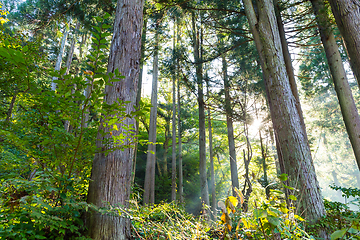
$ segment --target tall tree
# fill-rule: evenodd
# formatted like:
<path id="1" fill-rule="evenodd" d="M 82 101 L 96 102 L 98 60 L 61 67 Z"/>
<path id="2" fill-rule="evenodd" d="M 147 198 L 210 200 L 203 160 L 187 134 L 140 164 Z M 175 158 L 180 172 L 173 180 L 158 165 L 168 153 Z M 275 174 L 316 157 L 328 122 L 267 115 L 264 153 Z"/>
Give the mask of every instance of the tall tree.
<path id="1" fill-rule="evenodd" d="M 330 23 L 328 16 L 326 12 L 326 7 L 323 0 L 311 0 L 311 1 L 316 18 L 320 33 L 321 40 L 323 44 L 332 78 L 339 102 L 343 118 L 356 159 L 359 168 L 360 170 L 360 118 L 347 78 L 338 47 Z"/>
<path id="2" fill-rule="evenodd" d="M 199 108 L 199 166 L 200 178 L 201 196 L 201 200 L 203 204 L 210 205 L 209 198 L 207 179 L 206 158 L 206 138 L 205 115 L 205 107 L 203 87 L 203 64 L 200 62 L 202 61 L 200 53 L 201 53 L 200 39 L 202 36 L 201 25 L 199 28 L 197 25 L 197 18 L 195 12 L 192 12 L 192 28 L 193 34 L 192 38 L 193 44 L 196 73 L 196 79 L 197 83 L 198 93 L 197 99 Z"/>
<path id="3" fill-rule="evenodd" d="M 144 187 L 144 199 L 143 197 L 144 204 L 154 204 L 155 200 L 155 182 L 156 148 L 156 142 L 157 108 L 158 103 L 157 96 L 158 72 L 159 41 L 160 19 L 161 18 L 157 18 L 155 23 L 156 27 L 155 28 L 155 42 L 153 58 L 153 78 L 152 82 L 151 105 L 152 105 L 150 114 L 149 135 L 149 140 L 147 157 L 146 170 L 145 180 Z"/>
<path id="4" fill-rule="evenodd" d="M 239 189 L 239 185 L 238 172 L 236 158 L 236 152 L 234 136 L 234 132 L 232 115 L 232 111 L 230 93 L 230 85 L 227 72 L 227 65 L 225 53 L 222 57 L 222 69 L 224 85 L 225 101 L 225 108 L 227 127 L 227 131 L 230 162 L 231 177 L 233 196 L 237 196 L 235 188 Z"/>
<path id="5" fill-rule="evenodd" d="M 359 29 L 360 21 L 360 5 L 359 1 L 351 0 L 329 0 L 337 25 L 343 37 L 349 58 L 350 64 L 353 72 L 356 78 L 358 83 L 358 87 L 360 88 L 360 33 Z"/>
<path id="6" fill-rule="evenodd" d="M 246 15 L 248 19 L 251 32 L 252 32 L 260 58 L 264 76 L 273 125 L 279 144 L 279 148 L 285 168 L 285 172 L 289 175 L 289 185 L 300 190 L 301 197 L 299 203 L 299 208 L 300 212 L 304 212 L 307 219 L 311 222 L 315 222 L 325 214 L 325 209 L 323 204 L 319 186 L 316 176 L 306 133 L 301 125 L 301 120 L 295 105 L 295 100 L 290 87 L 289 80 L 285 65 L 279 32 L 277 27 L 275 13 L 273 3 L 269 0 L 256 0 L 258 15 L 256 14 L 251 0 L 243 0 Z"/>
<path id="7" fill-rule="evenodd" d="M 175 72 L 176 67 L 175 66 L 172 70 L 172 122 L 172 182 L 171 195 L 171 199 L 172 201 L 176 201 L 176 76 L 177 78 L 176 71 Z M 173 44 L 173 61 L 175 60 L 175 56 L 176 38 L 176 30 L 177 32 L 176 25 L 176 21 L 174 17 L 174 23 Z"/>
<path id="8" fill-rule="evenodd" d="M 116 123 L 117 129 L 111 132 L 115 136 L 124 135 L 129 137 L 123 141 L 124 148 L 115 150 L 105 154 L 106 147 L 104 144 L 104 140 L 111 138 L 110 133 L 103 137 L 101 133 L 103 129 L 99 129 L 97 145 L 102 151 L 96 154 L 93 163 L 91 179 L 88 194 L 88 202 L 100 207 L 105 207 L 109 204 L 113 206 L 120 205 L 127 207 L 130 193 L 133 152 L 133 148 L 125 146 L 131 143 L 131 139 L 135 132 L 131 132 L 125 131 L 123 127 L 131 125 L 135 126 L 135 119 L 130 115 L 134 110 L 138 80 L 141 51 L 141 37 L 143 21 L 143 0 L 119 0 L 117 3 L 114 27 L 114 32 L 111 45 L 108 67 L 108 72 L 114 73 L 117 68 L 125 77 L 122 81 L 114 82 L 113 86 L 106 86 L 104 99 L 108 104 L 112 104 L 118 101 L 130 101 L 126 105 L 126 113 L 129 116 L 121 123 Z M 104 214 L 95 211 L 88 219 L 89 236 L 94 239 L 130 239 L 130 219 L 119 216 Z M 105 132 L 109 130 L 104 128 Z"/>

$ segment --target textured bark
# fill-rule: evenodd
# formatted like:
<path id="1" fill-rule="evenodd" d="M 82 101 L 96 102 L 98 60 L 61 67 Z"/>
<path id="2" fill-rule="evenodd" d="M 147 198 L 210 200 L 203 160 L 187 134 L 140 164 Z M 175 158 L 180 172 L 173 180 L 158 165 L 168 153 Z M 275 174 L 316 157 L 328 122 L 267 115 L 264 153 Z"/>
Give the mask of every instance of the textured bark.
<path id="1" fill-rule="evenodd" d="M 197 98 L 199 110 L 199 166 L 200 180 L 201 196 L 201 200 L 203 204 L 210 205 L 209 198 L 207 179 L 206 158 L 206 137 L 205 114 L 205 108 L 203 88 L 203 72 L 200 55 L 200 31 L 196 27 L 196 20 L 195 15 L 193 12 L 192 15 L 193 39 L 194 56 L 196 67 L 196 77 L 198 89 L 198 94 Z"/>
<path id="2" fill-rule="evenodd" d="M 276 17 L 281 41 L 282 48 L 285 64 L 286 69 L 289 79 L 291 90 L 296 102 L 296 106 L 299 116 L 300 116 L 301 124 L 303 128 L 305 133 L 306 133 L 306 129 L 300 102 L 299 94 L 298 93 L 297 86 L 293 69 L 292 64 L 291 56 L 288 48 L 288 44 L 286 39 L 284 27 L 283 22 L 281 16 L 281 12 L 278 0 L 274 0 Z"/>
<path id="3" fill-rule="evenodd" d="M 354 101 L 352 93 L 346 75 L 339 50 L 332 30 L 323 0 L 311 0 L 311 1 L 318 25 L 322 42 L 324 47 L 327 59 L 338 100 L 339 102 L 342 115 L 350 141 L 352 146 L 359 169 L 360 169 L 360 119 L 358 111 Z"/>
<path id="4" fill-rule="evenodd" d="M 360 89 L 360 33 L 359 29 L 360 23 L 360 2 L 357 0 L 329 0 L 337 25 L 343 37 L 349 58 L 350 64 L 353 72 L 357 80 Z"/>
<path id="5" fill-rule="evenodd" d="M 157 119 L 157 95 L 158 73 L 158 57 L 159 53 L 158 49 L 159 39 L 159 22 L 157 22 L 156 25 L 155 42 L 155 46 L 153 60 L 153 75 L 152 84 L 151 105 L 152 105 L 150 113 L 149 134 L 149 140 L 147 158 L 145 178 L 144 187 L 144 196 L 143 200 L 144 204 L 154 204 L 155 200 L 155 182 L 156 148 L 156 141 L 157 133 L 156 135 Z"/>
<path id="6" fill-rule="evenodd" d="M 317 181 L 307 137 L 301 125 L 301 120 L 295 104 L 296 103 L 289 82 L 289 78 L 286 69 L 281 45 L 281 41 L 277 25 L 273 4 L 270 0 L 257 0 L 257 6 L 259 13 L 259 19 L 257 19 L 251 0 L 243 0 L 245 8 L 246 15 L 249 21 L 250 29 L 253 34 L 256 46 L 259 53 L 265 80 L 268 97 L 274 130 L 275 130 L 278 137 L 279 150 L 282 156 L 285 170 L 289 177 L 290 186 L 294 187 L 301 190 L 301 196 L 298 197 L 299 201 L 299 214 L 304 212 L 306 217 L 310 222 L 314 222 L 326 213 L 325 211 L 320 192 L 318 181 Z"/>
<path id="7" fill-rule="evenodd" d="M 126 113 L 129 114 L 134 111 L 139 72 L 141 41 L 141 33 L 143 21 L 143 0 L 118 0 L 114 25 L 114 33 L 110 49 L 108 72 L 114 72 L 117 68 L 125 77 L 122 81 L 114 82 L 112 86 L 106 86 L 104 100 L 109 104 L 119 101 L 131 101 L 126 106 Z M 88 202 L 100 207 L 123 205 L 127 208 L 130 193 L 132 161 L 133 157 L 134 149 L 130 147 L 123 150 L 115 150 L 106 155 L 102 152 L 96 153 L 93 163 L 92 172 L 88 195 Z M 101 214 L 96 212 L 90 215 L 87 221 L 90 237 L 96 240 L 101 239 L 105 240 L 112 239 L 130 239 L 130 219 L 115 215 Z M 126 131 L 122 128 L 123 124 L 135 126 L 135 119 L 128 117 L 121 123 L 117 123 L 118 131 L 111 131 L 115 136 L 123 134 L 128 137 L 124 141 L 125 146 L 131 143 L 134 137 L 135 131 Z M 105 138 L 111 138 L 110 133 L 104 137 L 98 132 L 97 145 L 100 149 L 106 150 L 102 140 Z"/>
<path id="8" fill-rule="evenodd" d="M 231 180 L 232 184 L 232 188 L 233 196 L 237 196 L 237 194 L 235 190 L 235 188 L 239 189 L 238 169 L 237 168 L 236 153 L 234 135 L 233 123 L 232 116 L 232 112 L 230 94 L 230 85 L 228 80 L 227 71 L 227 63 L 224 55 L 223 54 L 222 59 L 222 63 L 223 79 L 224 83 L 225 101 L 226 120 L 227 124 L 227 130 L 228 142 L 230 159 Z"/>
<path id="9" fill-rule="evenodd" d="M 61 69 L 61 65 L 66 43 L 68 34 L 69 33 L 69 29 L 65 26 L 64 28 L 63 35 L 60 46 L 59 52 L 55 66 L 55 70 L 59 71 Z M 57 84 L 54 82 L 53 81 L 58 79 L 55 77 L 53 77 L 53 80 L 51 84 L 51 88 L 54 92 L 56 89 Z M 70 25 L 71 19 L 69 17 L 68 22 Z"/>

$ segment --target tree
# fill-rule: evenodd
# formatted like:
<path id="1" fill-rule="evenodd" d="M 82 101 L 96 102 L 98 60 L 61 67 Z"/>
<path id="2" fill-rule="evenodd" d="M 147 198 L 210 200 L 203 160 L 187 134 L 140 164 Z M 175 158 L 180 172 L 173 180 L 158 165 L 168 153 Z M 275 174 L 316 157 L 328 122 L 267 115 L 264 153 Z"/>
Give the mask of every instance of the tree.
<path id="1" fill-rule="evenodd" d="M 279 143 L 279 150 L 278 154 L 282 156 L 285 172 L 288 174 L 290 186 L 301 190 L 299 197 L 299 211 L 304 212 L 307 219 L 311 222 L 315 222 L 326 213 L 325 211 L 311 156 L 311 154 L 306 133 L 301 125 L 301 120 L 295 105 L 295 100 L 290 87 L 289 80 L 285 65 L 279 32 L 277 27 L 275 13 L 273 3 L 268 0 L 257 0 L 258 18 L 250 0 L 243 0 L 245 12 L 249 22 L 250 29 L 253 35 L 258 52 L 259 53 L 265 81 L 273 126 Z"/>
<path id="2" fill-rule="evenodd" d="M 134 152 L 130 145 L 135 132 L 134 130 L 135 120 L 132 114 L 135 105 L 141 53 L 141 39 L 143 20 L 143 0 L 119 0 L 117 3 L 114 27 L 114 33 L 111 45 L 108 66 L 108 73 L 114 73 L 119 70 L 125 77 L 122 81 L 113 82 L 113 86 L 106 86 L 104 100 L 109 104 L 129 102 L 125 104 L 126 118 L 120 123 L 115 123 L 112 127 L 112 134 L 109 134 L 109 128 L 104 126 L 99 128 L 97 140 L 97 146 L 101 151 L 96 153 L 93 164 L 91 179 L 88 195 L 88 202 L 100 207 L 120 205 L 127 206 L 130 193 L 132 162 Z M 130 239 L 130 219 L 122 217 L 98 213 L 94 212 L 88 219 L 89 236 L 94 239 Z M 125 136 L 119 148 L 104 154 L 109 147 L 104 143 L 113 136 L 121 136 Z M 112 117 L 117 118 L 117 116 L 103 116 L 103 118 L 108 118 Z M 101 136 L 103 131 L 108 132 L 105 136 Z M 126 131 L 125 127 L 130 127 L 130 130 Z"/>
<path id="3" fill-rule="evenodd" d="M 338 27 L 343 37 L 349 58 L 350 64 L 353 72 L 358 82 L 358 86 L 360 89 L 360 33 L 358 27 L 360 24 L 360 5 L 358 1 L 351 0 L 329 0 L 332 10 L 334 16 Z"/>
<path id="4" fill-rule="evenodd" d="M 346 75 L 339 50 L 326 12 L 326 7 L 323 0 L 311 0 L 311 1 L 316 18 L 321 38 L 323 44 L 332 78 L 340 106 L 343 118 L 356 159 L 359 168 L 360 170 L 360 118 Z"/>
<path id="5" fill-rule="evenodd" d="M 158 66 L 159 44 L 159 38 L 160 24 L 161 18 L 157 17 L 155 20 L 156 29 L 155 30 L 155 41 L 153 63 L 153 78 L 152 82 L 151 105 L 152 105 L 150 114 L 149 135 L 149 141 L 146 166 L 146 171 L 144 187 L 144 204 L 154 204 L 155 200 L 155 176 L 156 154 L 156 140 L 157 132 L 156 134 L 157 122 L 157 107 L 158 103 L 157 94 L 158 72 Z"/>

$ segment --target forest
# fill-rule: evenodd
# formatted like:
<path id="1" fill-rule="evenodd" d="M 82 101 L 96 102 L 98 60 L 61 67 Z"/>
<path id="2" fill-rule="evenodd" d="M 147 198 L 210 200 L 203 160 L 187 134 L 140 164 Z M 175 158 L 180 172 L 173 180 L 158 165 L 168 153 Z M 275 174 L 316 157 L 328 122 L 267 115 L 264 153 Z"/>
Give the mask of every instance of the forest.
<path id="1" fill-rule="evenodd" d="M 47 239 L 143 240 L 148 239 L 360 239 L 360 92 L 360 3 L 353 0 L 115 0 L 0 0 L 0 239 L 8 240 Z"/>

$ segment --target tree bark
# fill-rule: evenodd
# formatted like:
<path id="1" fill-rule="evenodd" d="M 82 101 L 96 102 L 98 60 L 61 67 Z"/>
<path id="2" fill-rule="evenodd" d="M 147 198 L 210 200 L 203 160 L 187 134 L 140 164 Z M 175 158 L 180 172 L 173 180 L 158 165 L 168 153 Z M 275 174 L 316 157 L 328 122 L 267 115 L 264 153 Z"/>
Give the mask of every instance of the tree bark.
<path id="1" fill-rule="evenodd" d="M 304 212 L 306 217 L 310 222 L 314 222 L 324 215 L 325 211 L 321 196 L 320 189 L 316 176 L 306 133 L 304 132 L 299 114 L 296 107 L 295 100 L 289 82 L 289 78 L 286 70 L 278 27 L 277 26 L 273 3 L 269 0 L 257 0 L 257 6 L 259 14 L 259 18 L 257 18 L 251 0 L 243 0 L 245 8 L 245 12 L 249 21 L 250 29 L 253 34 L 256 46 L 259 53 L 265 81 L 272 119 L 274 129 L 278 137 L 279 150 L 281 153 L 284 164 L 285 170 L 289 178 L 290 186 L 301 190 L 301 198 L 299 195 L 299 213 Z"/>
<path id="2" fill-rule="evenodd" d="M 212 135 L 212 131 L 211 114 L 210 107 L 208 107 L 208 124 L 209 138 L 209 142 L 210 162 L 210 172 L 211 178 L 210 182 L 211 196 L 211 208 L 213 215 L 216 213 L 216 205 L 215 186 L 215 182 L 214 163 L 213 145 L 212 142 L 213 142 Z M 208 94 L 210 93 L 209 84 L 207 81 L 207 90 Z"/>
<path id="3" fill-rule="evenodd" d="M 60 47 L 59 52 L 55 66 L 55 70 L 58 71 L 61 69 L 61 65 L 66 43 L 68 34 L 69 33 L 69 29 L 65 26 L 64 27 L 63 36 L 62 38 Z M 53 80 L 51 84 L 51 88 L 54 92 L 56 89 L 57 84 L 53 81 L 58 79 L 55 77 L 53 77 Z M 68 19 L 68 24 L 70 24 L 71 20 L 70 16 Z"/>
<path id="4" fill-rule="evenodd" d="M 131 114 L 134 110 L 138 80 L 141 50 L 141 33 L 143 22 L 143 0 L 118 0 L 114 25 L 114 32 L 110 50 L 108 72 L 114 72 L 117 68 L 125 77 L 122 81 L 114 82 L 112 86 L 106 86 L 104 100 L 109 104 L 119 101 L 130 101 L 126 106 L 126 114 Z M 127 208 L 130 193 L 132 161 L 134 152 L 133 148 L 129 147 L 122 150 L 117 149 L 105 155 L 103 152 L 106 148 L 103 144 L 103 139 L 112 137 L 108 134 L 103 137 L 100 128 L 97 138 L 97 147 L 102 151 L 96 154 L 94 159 L 91 178 L 88 195 L 88 203 L 92 203 L 98 207 L 116 206 L 121 205 Z M 89 236 L 93 239 L 97 240 L 104 239 L 130 239 L 130 219 L 116 215 L 102 214 L 98 212 L 93 212 L 88 219 Z M 135 126 L 135 119 L 129 116 L 120 123 L 116 124 L 119 130 L 111 132 L 116 136 L 124 133 L 127 138 L 123 140 L 126 147 L 134 138 L 135 131 L 125 131 L 122 126 Z M 106 133 L 110 129 L 105 129 Z"/>
<path id="5" fill-rule="evenodd" d="M 140 69 L 138 87 L 136 101 L 136 107 L 139 108 L 140 106 L 141 97 L 142 85 L 143 69 L 145 53 L 146 36 L 147 22 L 147 18 L 144 19 L 142 33 L 141 48 L 141 52 Z M 132 177 L 131 181 L 133 185 L 135 180 L 136 164 L 137 157 L 138 143 L 138 139 L 135 143 L 134 157 L 133 162 Z M 136 135 L 138 135 L 139 131 L 139 120 L 137 120 L 136 123 Z"/>
<path id="6" fill-rule="evenodd" d="M 323 0 L 311 0 L 311 1 L 316 18 L 320 33 L 321 38 L 325 51 L 328 63 L 332 77 L 335 89 L 340 106 L 342 115 L 346 128 L 355 156 L 359 170 L 360 168 L 360 119 L 358 111 L 354 101 L 352 93 L 346 75 L 339 50 L 330 24 L 330 20 L 327 14 L 325 5 Z"/>
<path id="7" fill-rule="evenodd" d="M 149 136 L 149 140 L 147 158 L 145 179 L 144 186 L 144 198 L 143 200 L 144 204 L 155 204 L 155 178 L 156 156 L 156 140 L 157 134 L 156 136 L 157 112 L 157 95 L 158 73 L 158 63 L 159 47 L 158 49 L 159 43 L 159 20 L 157 20 L 156 24 L 155 41 L 155 45 L 153 61 L 153 77 L 152 84 L 151 105 L 152 105 L 150 113 Z"/>
<path id="8" fill-rule="evenodd" d="M 74 31 L 74 36 L 71 42 L 70 48 L 69 50 L 68 57 L 66 63 L 66 69 L 67 69 L 65 74 L 68 74 L 70 71 L 70 67 L 72 62 L 73 56 L 74 51 L 75 47 L 77 33 L 80 27 L 80 21 L 77 21 Z"/>
<path id="9" fill-rule="evenodd" d="M 176 201 L 176 76 L 175 67 L 173 69 L 172 84 L 173 96 L 172 94 L 173 99 L 172 104 L 172 152 L 172 182 L 171 199 L 172 201 Z M 173 61 L 175 60 L 175 56 L 176 38 L 176 23 L 174 20 L 174 25 L 173 46 Z M 174 66 L 176 65 L 174 62 Z"/>
<path id="10" fill-rule="evenodd" d="M 196 67 L 196 76 L 198 91 L 198 96 L 197 98 L 199 110 L 199 166 L 200 180 L 201 196 L 201 200 L 203 204 L 210 205 L 209 198 L 206 169 L 206 138 L 205 115 L 205 108 L 203 88 L 203 72 L 200 55 L 200 31 L 196 27 L 196 20 L 195 13 L 192 13 L 193 40 L 194 56 Z"/>
<path id="11" fill-rule="evenodd" d="M 235 188 L 239 189 L 239 184 L 236 154 L 233 124 L 232 116 L 232 112 L 230 92 L 230 86 L 227 74 L 227 64 L 226 59 L 224 54 L 222 57 L 222 63 L 223 79 L 224 83 L 225 101 L 225 110 L 226 114 L 227 130 L 228 141 L 230 160 L 230 164 L 231 176 L 232 188 L 233 196 L 237 196 L 237 194 L 235 190 Z"/>
<path id="12" fill-rule="evenodd" d="M 360 33 L 359 29 L 360 21 L 360 2 L 355 0 L 329 0 L 337 25 L 344 40 L 352 70 L 358 83 L 358 87 L 360 88 Z"/>

